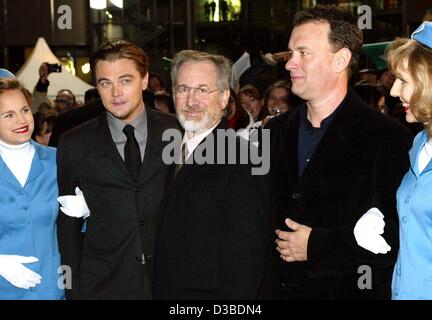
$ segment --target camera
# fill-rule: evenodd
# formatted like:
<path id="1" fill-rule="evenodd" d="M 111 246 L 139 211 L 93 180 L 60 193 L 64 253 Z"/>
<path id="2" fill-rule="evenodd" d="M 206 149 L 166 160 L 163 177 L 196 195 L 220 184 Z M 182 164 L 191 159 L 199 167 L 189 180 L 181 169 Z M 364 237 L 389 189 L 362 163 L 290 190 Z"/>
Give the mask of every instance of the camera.
<path id="1" fill-rule="evenodd" d="M 62 68 L 61 64 L 48 64 L 48 72 L 51 73 L 60 73 L 62 72 Z"/>

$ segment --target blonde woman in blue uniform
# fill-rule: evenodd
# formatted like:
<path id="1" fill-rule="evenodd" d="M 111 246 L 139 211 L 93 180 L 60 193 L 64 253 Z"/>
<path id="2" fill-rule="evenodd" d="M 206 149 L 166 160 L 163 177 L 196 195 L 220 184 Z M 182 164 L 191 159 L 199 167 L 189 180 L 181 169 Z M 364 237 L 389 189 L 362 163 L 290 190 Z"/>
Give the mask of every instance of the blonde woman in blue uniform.
<path id="1" fill-rule="evenodd" d="M 432 203 L 430 199 L 432 194 L 432 94 L 432 22 L 425 22 L 415 31 L 410 39 L 402 39 L 394 41 L 388 48 L 387 53 L 390 69 L 395 74 L 396 79 L 391 90 L 391 96 L 399 97 L 406 112 L 406 119 L 408 123 L 419 122 L 425 124 L 425 129 L 416 136 L 410 154 L 410 169 L 405 175 L 397 192 L 397 204 L 400 226 L 400 247 L 396 264 L 394 269 L 392 285 L 392 299 L 432 299 Z"/>
<path id="2" fill-rule="evenodd" d="M 19 299 L 63 299 L 64 295 L 59 278 L 60 259 L 57 241 L 56 222 L 58 211 L 58 205 L 57 201 L 58 191 L 56 179 L 56 152 L 54 148 L 42 146 L 31 140 L 31 135 L 34 128 L 34 122 L 30 107 L 31 101 L 31 95 L 17 80 L 10 78 L 0 78 L 0 300 Z"/>

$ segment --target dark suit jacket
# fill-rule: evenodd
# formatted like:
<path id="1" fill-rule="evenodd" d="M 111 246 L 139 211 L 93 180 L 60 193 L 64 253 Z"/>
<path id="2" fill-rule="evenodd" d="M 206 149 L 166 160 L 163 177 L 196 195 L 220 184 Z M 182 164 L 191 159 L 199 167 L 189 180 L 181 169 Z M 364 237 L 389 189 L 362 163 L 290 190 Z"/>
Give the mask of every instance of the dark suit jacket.
<path id="1" fill-rule="evenodd" d="M 272 145 L 272 162 L 271 171 L 275 199 L 276 227 L 288 230 L 283 220 L 287 217 L 312 228 L 308 244 L 308 262 L 287 263 L 275 255 L 278 276 L 275 280 L 276 298 L 282 297 L 293 299 L 345 299 L 374 298 L 381 299 L 390 297 L 390 280 L 398 249 L 398 221 L 396 209 L 396 191 L 409 165 L 408 153 L 411 143 L 411 135 L 403 126 L 387 116 L 377 112 L 364 104 L 353 91 L 349 90 L 345 105 L 338 111 L 315 151 L 301 177 L 298 176 L 298 150 L 299 108 L 291 114 L 285 114 L 273 119 L 267 125 L 271 129 Z M 355 223 L 371 207 L 378 207 L 384 215 L 386 223 L 384 237 L 392 248 L 389 253 L 376 255 L 364 249 L 357 244 L 353 234 Z M 372 290 L 358 290 L 357 281 L 363 273 L 358 273 L 358 268 L 363 265 L 372 267 Z"/>
<path id="2" fill-rule="evenodd" d="M 63 265 L 68 265 L 72 268 L 73 276 L 72 290 L 68 290 L 68 298 L 85 299 L 151 299 L 153 257 L 154 252 L 155 214 L 164 194 L 171 168 L 162 162 L 162 150 L 166 143 L 162 141 L 162 135 L 165 129 L 178 127 L 177 118 L 147 108 L 148 134 L 145 155 L 141 171 L 138 177 L 133 177 L 127 169 L 112 139 L 105 113 L 66 133 L 61 138 L 58 150 L 58 179 L 60 195 L 74 194 L 74 187 L 79 186 L 83 192 L 91 213 L 86 226 L 86 232 L 82 234 L 83 219 L 72 218 L 60 213 L 58 220 L 58 234 Z M 141 259 L 144 252 L 145 265 Z"/>
<path id="3" fill-rule="evenodd" d="M 272 246 L 269 218 L 270 214 L 269 189 L 266 176 L 251 176 L 251 164 L 222 165 L 202 164 L 184 164 L 175 178 L 161 206 L 156 239 L 155 274 L 155 299 L 253 299 L 257 298 L 262 285 L 269 253 Z M 227 129 L 227 123 L 223 120 L 216 129 Z M 207 145 L 211 148 L 207 138 L 199 146 Z M 215 130 L 208 136 L 215 137 Z M 238 149 L 240 139 L 236 139 Z"/>

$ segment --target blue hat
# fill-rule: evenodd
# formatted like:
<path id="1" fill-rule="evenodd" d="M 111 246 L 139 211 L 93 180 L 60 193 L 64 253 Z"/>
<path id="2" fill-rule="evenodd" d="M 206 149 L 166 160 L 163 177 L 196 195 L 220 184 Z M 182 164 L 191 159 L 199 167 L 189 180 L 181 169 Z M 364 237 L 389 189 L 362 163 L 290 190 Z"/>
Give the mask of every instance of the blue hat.
<path id="1" fill-rule="evenodd" d="M 0 78 L 11 78 L 15 79 L 15 77 L 11 72 L 6 69 L 0 68 Z"/>
<path id="2" fill-rule="evenodd" d="M 432 22 L 430 21 L 425 21 L 412 33 L 411 38 L 432 49 Z"/>

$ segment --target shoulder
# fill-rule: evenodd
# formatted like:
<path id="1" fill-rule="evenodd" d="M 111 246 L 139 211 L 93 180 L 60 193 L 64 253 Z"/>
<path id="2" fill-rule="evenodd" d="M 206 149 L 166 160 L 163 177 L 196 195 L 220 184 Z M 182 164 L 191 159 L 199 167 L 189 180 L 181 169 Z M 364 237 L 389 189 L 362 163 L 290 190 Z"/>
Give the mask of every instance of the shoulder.
<path id="1" fill-rule="evenodd" d="M 67 141 L 69 143 L 75 141 L 79 141 L 86 140 L 90 139 L 96 135 L 103 123 L 103 118 L 105 118 L 107 114 L 103 113 L 98 116 L 71 129 L 67 131 L 60 136 L 59 145 L 60 149 L 62 142 Z"/>
<path id="2" fill-rule="evenodd" d="M 356 94 L 351 87 L 348 94 L 348 103 L 350 106 L 353 114 L 358 115 L 359 125 L 364 133 L 369 135 L 372 134 L 386 135 L 407 136 L 411 138 L 411 132 L 399 121 L 370 107 Z M 352 117 L 346 117 L 355 121 L 356 116 Z"/>
<path id="3" fill-rule="evenodd" d="M 415 136 L 413 143 L 413 145 L 416 145 L 422 143 L 428 139 L 427 131 L 425 129 L 421 131 Z"/>
<path id="4" fill-rule="evenodd" d="M 146 108 L 146 111 L 148 115 L 148 121 L 151 121 L 157 123 L 165 128 L 180 128 L 180 125 L 175 115 L 171 114 L 164 113 L 154 109 L 150 108 Z"/>
<path id="5" fill-rule="evenodd" d="M 382 135 L 391 136 L 395 138 L 408 137 L 411 141 L 412 135 L 408 128 L 399 121 L 395 119 L 388 115 L 379 112 L 373 109 L 366 107 L 363 112 L 362 120 L 362 124 L 367 132 L 369 130 L 372 135 L 373 133 Z"/>
<path id="6" fill-rule="evenodd" d="M 40 144 L 32 140 L 31 143 L 35 149 L 35 151 L 38 155 L 40 159 L 49 160 L 55 160 L 57 151 L 56 148 L 43 145 Z"/>
<path id="7" fill-rule="evenodd" d="M 269 129 L 273 131 L 282 130 L 287 127 L 292 120 L 298 113 L 298 108 L 300 108 L 300 105 L 299 107 L 292 111 L 287 112 L 275 117 L 271 118 L 264 127 L 264 129 Z"/>

